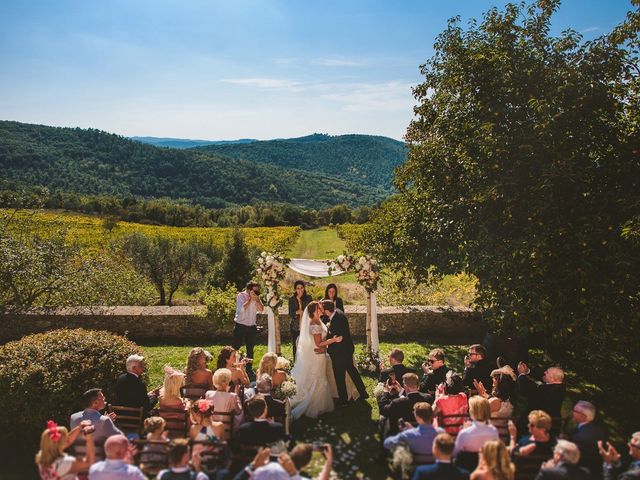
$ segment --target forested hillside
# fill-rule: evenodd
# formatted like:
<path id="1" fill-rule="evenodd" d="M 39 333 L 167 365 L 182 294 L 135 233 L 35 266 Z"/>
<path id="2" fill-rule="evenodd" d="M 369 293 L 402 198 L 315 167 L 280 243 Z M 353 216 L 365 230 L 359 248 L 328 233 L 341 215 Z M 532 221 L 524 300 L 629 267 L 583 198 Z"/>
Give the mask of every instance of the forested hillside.
<path id="1" fill-rule="evenodd" d="M 267 201 L 289 203 L 310 208 L 323 208 L 340 204 L 352 206 L 371 204 L 387 196 L 387 189 L 352 182 L 338 170 L 333 176 L 263 164 L 251 161 L 220 157 L 206 151 L 159 148 L 93 129 L 60 128 L 6 121 L 0 121 L 0 179 L 29 186 L 40 185 L 56 190 L 94 195 L 99 194 L 126 196 L 181 198 L 209 208 L 248 204 L 255 201 Z"/>
<path id="2" fill-rule="evenodd" d="M 210 145 L 221 145 L 239 143 L 250 143 L 256 141 L 252 139 L 226 140 L 216 141 L 212 140 L 183 139 L 175 138 L 147 137 L 133 136 L 128 138 L 144 143 L 160 147 L 178 148 L 182 149 Z"/>

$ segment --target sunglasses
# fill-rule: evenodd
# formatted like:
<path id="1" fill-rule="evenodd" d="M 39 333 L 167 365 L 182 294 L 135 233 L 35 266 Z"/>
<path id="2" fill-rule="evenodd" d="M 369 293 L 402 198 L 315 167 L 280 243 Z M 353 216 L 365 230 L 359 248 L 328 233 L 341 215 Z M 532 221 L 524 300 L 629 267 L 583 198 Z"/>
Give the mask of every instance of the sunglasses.
<path id="1" fill-rule="evenodd" d="M 433 364 L 438 360 L 435 360 L 429 359 L 428 362 L 429 364 Z"/>

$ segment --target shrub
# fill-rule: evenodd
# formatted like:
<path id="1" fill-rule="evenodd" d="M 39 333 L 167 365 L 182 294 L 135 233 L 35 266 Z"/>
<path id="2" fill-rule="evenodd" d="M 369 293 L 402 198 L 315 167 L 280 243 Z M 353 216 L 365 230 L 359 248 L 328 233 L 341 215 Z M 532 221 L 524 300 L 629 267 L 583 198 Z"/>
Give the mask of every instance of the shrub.
<path id="1" fill-rule="evenodd" d="M 238 292 L 233 284 L 228 284 L 225 289 L 215 287 L 211 287 L 207 290 L 200 293 L 201 300 L 206 307 L 204 314 L 205 317 L 217 321 L 221 326 L 230 321 L 234 318 L 236 306 L 236 297 Z"/>
<path id="2" fill-rule="evenodd" d="M 0 410 L 3 414 L 0 418 L 0 444 L 5 450 L 15 448 L 23 453 L 28 449 L 34 453 L 38 449 L 39 436 L 49 418 L 63 425 L 69 425 L 70 414 L 83 408 L 80 397 L 84 391 L 96 387 L 102 388 L 109 402 L 114 400 L 116 378 L 124 371 L 126 358 L 133 353 L 141 354 L 142 350 L 134 343 L 123 337 L 108 332 L 79 329 L 63 329 L 27 336 L 18 341 L 10 342 L 0 347 Z"/>

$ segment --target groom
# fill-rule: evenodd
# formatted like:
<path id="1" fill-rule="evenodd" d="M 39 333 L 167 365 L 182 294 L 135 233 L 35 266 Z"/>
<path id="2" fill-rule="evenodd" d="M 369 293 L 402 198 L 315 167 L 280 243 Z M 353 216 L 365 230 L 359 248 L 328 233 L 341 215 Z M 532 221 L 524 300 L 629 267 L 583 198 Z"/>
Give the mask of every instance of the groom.
<path id="1" fill-rule="evenodd" d="M 329 344 L 328 350 L 331 360 L 338 393 L 338 406 L 346 405 L 347 401 L 347 394 L 345 377 L 345 373 L 349 374 L 357 389 L 360 395 L 359 399 L 364 400 L 368 397 L 364 384 L 353 362 L 354 346 L 350 333 L 348 321 L 344 314 L 340 311 L 336 311 L 333 301 L 323 301 L 322 306 L 324 314 L 329 319 L 327 324 L 328 328 L 327 339 L 342 336 L 342 342 Z"/>

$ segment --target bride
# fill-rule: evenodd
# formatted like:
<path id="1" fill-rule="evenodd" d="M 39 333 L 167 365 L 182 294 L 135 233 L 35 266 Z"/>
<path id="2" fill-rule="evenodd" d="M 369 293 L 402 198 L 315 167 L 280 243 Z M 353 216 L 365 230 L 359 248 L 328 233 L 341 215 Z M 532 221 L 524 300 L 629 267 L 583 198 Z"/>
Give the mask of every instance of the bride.
<path id="1" fill-rule="evenodd" d="M 296 382 L 297 393 L 291 400 L 293 418 L 297 419 L 303 415 L 314 418 L 322 414 L 333 410 L 333 399 L 331 385 L 327 373 L 331 369 L 328 356 L 324 353 L 325 347 L 333 343 L 338 343 L 342 341 L 342 337 L 334 337 L 327 340 L 327 328 L 321 320 L 322 310 L 319 302 L 311 302 L 304 311 L 301 323 L 298 341 L 296 361 L 291 373 Z"/>

